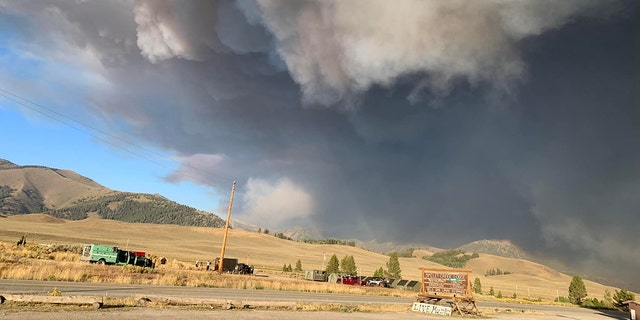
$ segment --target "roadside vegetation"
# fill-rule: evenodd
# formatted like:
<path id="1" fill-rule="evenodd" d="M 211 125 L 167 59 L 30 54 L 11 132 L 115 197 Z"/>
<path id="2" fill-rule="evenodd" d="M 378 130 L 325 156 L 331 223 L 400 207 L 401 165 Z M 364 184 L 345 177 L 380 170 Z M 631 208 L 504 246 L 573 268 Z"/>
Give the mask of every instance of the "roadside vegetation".
<path id="1" fill-rule="evenodd" d="M 626 290 L 622 289 L 619 292 L 617 289 L 613 295 L 609 290 L 605 290 L 603 299 L 599 299 L 596 297 L 589 298 L 585 284 L 580 276 L 577 275 L 573 277 L 568 289 L 569 297 L 558 297 L 555 301 L 567 302 L 587 308 L 600 309 L 616 309 L 628 311 L 628 306 L 624 305 L 623 302 L 633 300 L 635 300 L 635 294 Z"/>
<path id="2" fill-rule="evenodd" d="M 211 271 L 198 270 L 192 263 L 172 259 L 154 269 L 129 265 L 121 266 L 104 266 L 80 261 L 81 246 L 50 246 L 28 245 L 16 247 L 13 243 L 0 242 L 0 278 L 5 279 L 59 281 L 138 284 L 244 289 L 336 293 L 343 293 L 369 295 L 398 296 L 415 296 L 415 292 L 410 292 L 385 288 L 352 286 L 295 279 L 300 276 L 298 272 L 281 272 L 270 270 L 264 270 L 260 272 L 271 277 L 223 274 Z"/>

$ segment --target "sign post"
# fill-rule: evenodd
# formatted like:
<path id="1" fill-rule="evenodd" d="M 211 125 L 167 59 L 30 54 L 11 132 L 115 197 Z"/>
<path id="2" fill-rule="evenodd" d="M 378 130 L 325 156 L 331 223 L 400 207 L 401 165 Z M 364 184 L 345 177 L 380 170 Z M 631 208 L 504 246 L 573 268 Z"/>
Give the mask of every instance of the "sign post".
<path id="1" fill-rule="evenodd" d="M 461 315 L 464 313 L 476 314 L 478 311 L 475 298 L 471 290 L 470 277 L 471 270 L 455 269 L 427 268 L 419 268 L 422 272 L 422 284 L 421 291 L 418 295 L 418 302 L 436 305 L 440 305 L 447 302 L 453 312 L 457 311 Z"/>

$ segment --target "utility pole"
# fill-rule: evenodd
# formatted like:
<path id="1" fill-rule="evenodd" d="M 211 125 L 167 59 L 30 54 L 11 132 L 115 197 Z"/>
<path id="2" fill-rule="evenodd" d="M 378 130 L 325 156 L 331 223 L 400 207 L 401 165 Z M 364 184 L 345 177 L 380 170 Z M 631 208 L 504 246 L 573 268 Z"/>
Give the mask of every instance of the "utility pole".
<path id="1" fill-rule="evenodd" d="M 223 242 L 221 250 L 220 259 L 218 263 L 218 272 L 221 274 L 223 271 L 224 257 L 225 252 L 228 233 L 230 220 L 230 216 L 232 208 L 234 194 L 236 183 L 236 181 L 233 181 L 232 189 L 229 203 L 227 216 L 224 233 L 223 240 Z"/>

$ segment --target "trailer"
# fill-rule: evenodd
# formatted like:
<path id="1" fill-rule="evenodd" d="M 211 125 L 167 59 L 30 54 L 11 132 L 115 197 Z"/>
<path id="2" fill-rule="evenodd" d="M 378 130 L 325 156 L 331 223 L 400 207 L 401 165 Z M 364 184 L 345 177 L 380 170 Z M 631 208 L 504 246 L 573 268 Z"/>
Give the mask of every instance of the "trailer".
<path id="1" fill-rule="evenodd" d="M 234 258 L 224 258 L 222 265 L 222 272 L 229 272 L 229 273 L 233 272 L 238 264 L 238 259 Z M 214 269 L 215 271 L 219 270 L 220 264 L 220 258 L 216 257 L 214 261 Z"/>
<path id="2" fill-rule="evenodd" d="M 328 276 L 326 271 L 322 270 L 306 270 L 305 273 L 305 280 L 316 281 L 323 282 L 327 282 L 328 280 Z"/>
<path id="3" fill-rule="evenodd" d="M 152 261 L 146 257 L 146 253 L 141 251 L 134 251 L 122 250 L 115 246 L 109 246 L 94 244 L 85 244 L 82 252 L 81 261 L 87 261 L 91 263 L 95 263 L 105 265 L 134 265 L 144 267 L 153 267 Z"/>

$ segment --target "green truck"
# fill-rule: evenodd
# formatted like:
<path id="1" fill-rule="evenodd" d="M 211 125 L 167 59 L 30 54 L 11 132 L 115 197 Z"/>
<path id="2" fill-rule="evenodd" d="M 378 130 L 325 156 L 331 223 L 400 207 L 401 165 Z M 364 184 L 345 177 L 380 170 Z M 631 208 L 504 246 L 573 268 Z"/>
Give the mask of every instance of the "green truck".
<path id="1" fill-rule="evenodd" d="M 111 265 L 134 265 L 144 267 L 154 267 L 153 262 L 146 256 L 146 252 L 122 250 L 115 246 L 109 246 L 94 244 L 85 244 L 83 250 L 81 260 L 104 265 L 110 264 Z"/>

